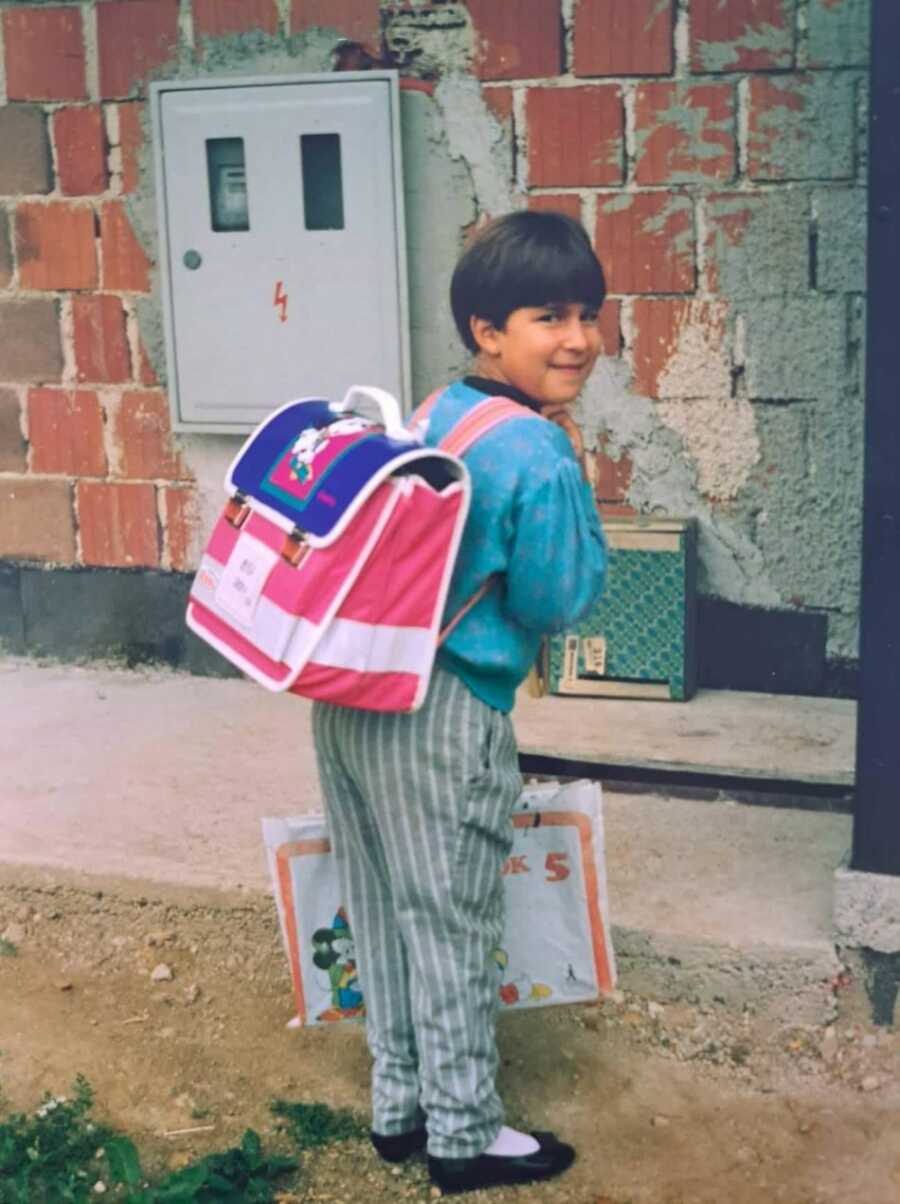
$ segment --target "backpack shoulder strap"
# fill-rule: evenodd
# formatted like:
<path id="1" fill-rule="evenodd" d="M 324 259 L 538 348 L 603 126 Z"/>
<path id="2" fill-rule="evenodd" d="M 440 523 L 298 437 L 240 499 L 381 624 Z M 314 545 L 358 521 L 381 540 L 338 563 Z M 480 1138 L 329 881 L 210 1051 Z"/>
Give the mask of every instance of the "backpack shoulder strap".
<path id="1" fill-rule="evenodd" d="M 436 445 L 443 451 L 461 457 L 483 436 L 496 427 L 513 418 L 525 418 L 540 419 L 540 415 L 522 405 L 502 396 L 488 396 L 478 403 L 459 419 Z M 445 391 L 442 387 L 429 395 L 414 412 L 407 424 L 409 429 L 415 432 L 427 422 L 436 403 Z"/>
<path id="2" fill-rule="evenodd" d="M 523 418 L 541 420 L 540 416 L 528 408 L 501 396 L 491 396 L 479 403 L 466 413 L 447 433 L 438 445 L 440 449 L 454 455 L 461 457 L 481 438 L 495 428 L 512 419 Z"/>

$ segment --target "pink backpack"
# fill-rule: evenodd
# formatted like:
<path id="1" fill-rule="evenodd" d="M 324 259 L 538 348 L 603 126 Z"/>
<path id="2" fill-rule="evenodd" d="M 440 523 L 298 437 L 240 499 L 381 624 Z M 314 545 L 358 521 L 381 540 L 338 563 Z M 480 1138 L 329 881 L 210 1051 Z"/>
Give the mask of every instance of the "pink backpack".
<path id="1" fill-rule="evenodd" d="M 462 458 L 476 440 L 509 418 L 537 416 L 509 399 L 491 396 L 472 408 L 435 448 L 423 446 L 416 433 L 423 430 L 440 390 L 427 399 L 404 428 L 396 399 L 381 390 L 354 386 L 340 404 L 312 398 L 290 402 L 273 413 L 249 437 L 228 470 L 225 486 L 230 498 L 211 535 L 190 591 L 187 626 L 246 674 L 272 691 L 288 691 L 332 703 L 380 711 L 412 712 L 426 696 L 437 646 L 493 583 L 486 581 L 442 632 L 440 624 L 470 501 L 470 478 Z M 378 406 L 382 421 L 376 424 L 351 408 L 367 398 Z"/>

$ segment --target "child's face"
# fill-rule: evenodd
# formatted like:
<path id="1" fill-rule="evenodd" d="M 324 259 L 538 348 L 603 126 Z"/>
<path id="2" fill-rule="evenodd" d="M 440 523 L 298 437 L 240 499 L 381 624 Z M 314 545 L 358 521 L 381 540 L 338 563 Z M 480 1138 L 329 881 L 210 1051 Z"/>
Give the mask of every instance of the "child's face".
<path id="1" fill-rule="evenodd" d="M 485 376 L 514 386 L 541 404 L 566 404 L 575 400 L 593 368 L 600 349 L 600 338 L 596 308 L 579 303 L 561 302 L 539 307 L 522 307 L 511 312 L 503 328 L 498 329 L 485 319 L 473 319 L 472 330 L 480 349 L 476 368 Z"/>

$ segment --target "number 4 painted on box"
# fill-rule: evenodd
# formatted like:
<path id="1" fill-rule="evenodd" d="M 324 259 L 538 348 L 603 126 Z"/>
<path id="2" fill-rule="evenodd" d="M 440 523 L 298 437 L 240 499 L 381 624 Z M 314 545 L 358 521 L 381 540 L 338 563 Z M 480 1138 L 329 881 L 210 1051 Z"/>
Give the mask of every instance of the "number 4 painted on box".
<path id="1" fill-rule="evenodd" d="M 281 306 L 280 321 L 284 323 L 287 319 L 287 308 L 288 296 L 283 290 L 283 281 L 280 280 L 276 282 L 273 305 L 277 307 Z"/>

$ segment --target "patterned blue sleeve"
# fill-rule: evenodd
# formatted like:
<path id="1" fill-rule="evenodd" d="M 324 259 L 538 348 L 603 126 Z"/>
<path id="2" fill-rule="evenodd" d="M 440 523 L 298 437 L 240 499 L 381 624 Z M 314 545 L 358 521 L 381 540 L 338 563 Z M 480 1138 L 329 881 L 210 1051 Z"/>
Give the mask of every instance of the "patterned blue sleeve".
<path id="1" fill-rule="evenodd" d="M 602 593 L 606 573 L 607 551 L 599 516 L 589 487 L 563 433 L 553 427 L 551 463 L 529 481 L 521 482 L 515 506 L 513 543 L 507 571 L 504 609 L 521 627 L 546 633 L 561 631 L 586 615 Z"/>

